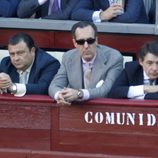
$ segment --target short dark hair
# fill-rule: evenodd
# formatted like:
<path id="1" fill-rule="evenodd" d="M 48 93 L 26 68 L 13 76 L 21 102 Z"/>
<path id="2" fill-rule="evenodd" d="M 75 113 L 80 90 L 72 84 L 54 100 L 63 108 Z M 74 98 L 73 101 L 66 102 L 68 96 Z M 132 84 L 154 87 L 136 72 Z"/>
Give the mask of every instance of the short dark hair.
<path id="1" fill-rule="evenodd" d="M 154 40 L 152 41 L 146 42 L 142 47 L 139 53 L 139 58 L 143 60 L 144 60 L 144 57 L 149 53 L 154 54 L 152 55 L 158 56 L 158 41 Z"/>
<path id="2" fill-rule="evenodd" d="M 32 47 L 36 47 L 35 46 L 34 42 L 31 36 L 25 33 L 21 32 L 19 33 L 17 33 L 12 36 L 11 37 L 9 40 L 8 45 L 15 45 L 22 41 L 26 43 L 26 44 L 30 51 L 32 48 Z"/>
<path id="3" fill-rule="evenodd" d="M 88 26 L 91 26 L 93 28 L 95 37 L 97 36 L 97 28 L 95 24 L 91 22 L 85 21 L 81 21 L 76 23 L 72 26 L 71 33 L 73 38 L 76 39 L 76 37 L 75 33 L 77 28 L 84 28 Z"/>

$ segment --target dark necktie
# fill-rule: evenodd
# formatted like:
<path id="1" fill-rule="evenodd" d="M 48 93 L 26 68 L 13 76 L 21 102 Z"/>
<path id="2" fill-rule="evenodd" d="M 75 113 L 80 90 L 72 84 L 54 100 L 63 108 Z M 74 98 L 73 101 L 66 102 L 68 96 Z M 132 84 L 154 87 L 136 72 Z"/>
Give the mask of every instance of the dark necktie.
<path id="1" fill-rule="evenodd" d="M 51 13 L 56 13 L 59 9 L 59 4 L 58 0 L 54 0 L 52 7 Z"/>
<path id="2" fill-rule="evenodd" d="M 151 80 L 150 78 L 149 83 L 150 81 L 150 85 L 154 85 L 154 81 L 156 80 Z"/>

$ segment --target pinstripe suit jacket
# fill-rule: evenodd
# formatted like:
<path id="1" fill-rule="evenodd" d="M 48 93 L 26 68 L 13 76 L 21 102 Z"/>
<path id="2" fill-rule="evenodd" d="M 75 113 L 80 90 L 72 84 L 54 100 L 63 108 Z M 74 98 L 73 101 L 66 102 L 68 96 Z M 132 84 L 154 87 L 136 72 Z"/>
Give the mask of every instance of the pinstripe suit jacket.
<path id="1" fill-rule="evenodd" d="M 17 7 L 20 1 L 21 0 L 0 0 L 0 17 L 16 17 L 16 13 Z"/>
<path id="2" fill-rule="evenodd" d="M 123 60 L 122 56 L 118 51 L 113 49 L 106 46 L 97 45 L 97 53 L 93 68 L 92 70 L 90 83 L 90 87 L 88 90 L 90 94 L 90 98 L 97 98 L 106 97 L 111 88 L 113 84 L 113 83 L 122 70 Z M 75 89 L 80 89 L 84 88 L 83 85 L 83 77 L 81 60 L 80 53 L 75 49 L 69 51 L 64 54 L 62 63 L 60 68 L 56 76 L 55 77 L 52 81 L 49 88 L 49 95 L 53 98 L 56 92 L 59 91 L 65 87 L 69 87 Z M 97 83 L 102 80 L 105 82 L 100 86 L 101 87 L 96 88 Z"/>
<path id="3" fill-rule="evenodd" d="M 70 15 L 72 10 L 78 1 L 79 0 L 61 0 L 61 10 L 54 14 L 48 16 L 49 0 L 41 6 L 39 5 L 38 0 L 21 0 L 21 1 L 18 7 L 17 13 L 18 17 L 22 18 L 26 18 L 31 17 L 35 12 L 36 14 L 36 18 L 41 18 L 39 17 L 50 19 L 59 20 L 63 20 L 70 19 Z"/>
<path id="4" fill-rule="evenodd" d="M 114 18 L 109 21 L 113 22 L 132 23 L 148 23 L 148 21 L 144 5 L 143 0 L 125 0 L 125 9 L 124 14 L 121 15 Z M 76 7 L 73 11 L 71 16 L 72 20 L 79 20 L 92 21 L 92 16 L 94 12 L 94 11 L 105 10 L 108 8 L 109 8 L 109 0 L 80 0 L 80 1 Z"/>

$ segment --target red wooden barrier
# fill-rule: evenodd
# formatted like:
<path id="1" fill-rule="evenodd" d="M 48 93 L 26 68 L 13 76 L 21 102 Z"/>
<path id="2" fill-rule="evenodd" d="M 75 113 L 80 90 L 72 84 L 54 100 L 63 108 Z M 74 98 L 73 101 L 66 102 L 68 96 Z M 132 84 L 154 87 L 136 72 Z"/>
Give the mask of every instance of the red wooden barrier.
<path id="1" fill-rule="evenodd" d="M 25 96 L 21 98 L 17 98 L 10 95 L 0 95 L 0 148 L 28 149 L 33 150 L 44 150 L 48 152 L 42 154 L 47 158 L 49 154 L 53 156 L 54 153 L 49 153 L 49 151 L 60 151 L 66 154 L 68 152 L 79 153 L 78 158 L 84 153 L 100 156 L 98 154 L 109 157 L 158 157 L 158 103 L 157 101 L 133 100 L 98 99 L 82 103 L 75 103 L 71 106 L 60 106 L 53 102 L 52 99 L 47 96 L 31 95 Z M 41 154 L 35 154 L 37 157 L 42 158 Z M 58 157 L 60 157 L 59 153 Z"/>
<path id="2" fill-rule="evenodd" d="M 33 149 L 50 150 L 50 134 L 51 126 L 50 122 L 51 116 L 51 110 L 52 100 L 47 97 L 34 97 L 30 96 L 28 97 L 26 96 L 22 98 L 17 98 L 9 95 L 3 96 L 4 95 L 0 96 L 0 148 L 16 148 L 29 149 Z"/>

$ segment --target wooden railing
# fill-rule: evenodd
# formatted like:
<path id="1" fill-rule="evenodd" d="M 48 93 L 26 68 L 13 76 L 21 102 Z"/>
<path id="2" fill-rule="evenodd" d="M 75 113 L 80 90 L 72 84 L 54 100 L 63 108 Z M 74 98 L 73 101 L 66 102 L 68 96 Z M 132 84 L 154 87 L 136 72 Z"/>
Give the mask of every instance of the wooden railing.
<path id="1" fill-rule="evenodd" d="M 10 36 L 17 32 L 24 32 L 28 33 L 32 36 L 35 41 L 36 45 L 42 48 L 54 50 L 64 50 L 72 49 L 73 47 L 71 34 L 70 32 L 71 28 L 76 21 L 49 20 L 39 19 L 27 19 L 7 18 L 0 18 L 0 47 L 6 47 Z M 141 46 L 147 41 L 157 38 L 158 30 L 158 29 L 157 25 L 147 24 L 138 24 L 106 23 L 96 23 L 98 29 L 99 43 L 105 45 L 112 47 L 119 50 L 121 52 L 128 55 L 132 55 L 137 58 L 137 54 L 139 51 Z"/>
<path id="2" fill-rule="evenodd" d="M 85 102 L 74 103 L 70 106 L 59 106 L 50 98 L 48 96 L 32 95 L 25 96 L 21 98 L 17 98 L 10 95 L 0 95 L 0 148 L 13 149 L 19 150 L 19 149 L 35 151 L 36 150 L 51 152 L 57 151 L 60 152 L 69 152 L 74 154 L 96 154 L 96 158 L 100 153 L 104 156 L 111 155 L 119 157 L 133 156 L 134 157 L 157 157 L 158 155 L 158 101 L 146 100 L 129 100 L 107 99 L 98 99 Z"/>

